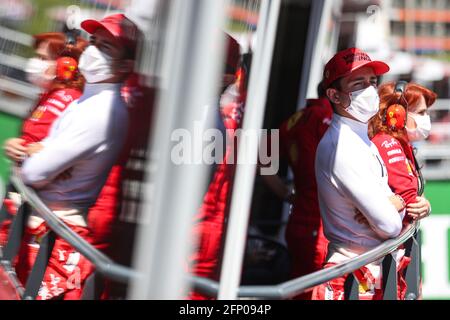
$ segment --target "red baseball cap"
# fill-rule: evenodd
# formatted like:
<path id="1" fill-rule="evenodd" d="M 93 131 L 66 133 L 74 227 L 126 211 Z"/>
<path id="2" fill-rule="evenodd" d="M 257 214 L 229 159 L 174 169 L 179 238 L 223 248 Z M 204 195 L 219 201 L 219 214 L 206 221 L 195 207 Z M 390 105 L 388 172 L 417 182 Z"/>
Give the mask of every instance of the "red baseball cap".
<path id="1" fill-rule="evenodd" d="M 131 50 L 134 56 L 140 35 L 140 31 L 134 23 L 130 20 L 123 14 L 114 14 L 106 17 L 98 21 L 93 19 L 84 20 L 81 24 L 81 27 L 87 32 L 91 34 L 95 33 L 100 28 L 107 31 L 114 37 L 120 41 L 124 46 Z"/>
<path id="2" fill-rule="evenodd" d="M 357 48 L 349 48 L 336 53 L 325 66 L 323 76 L 323 84 L 325 89 L 329 87 L 335 80 L 349 75 L 356 70 L 363 67 L 371 67 L 376 75 L 382 75 L 390 70 L 389 66 L 385 63 L 380 61 L 372 61 L 367 53 Z"/>

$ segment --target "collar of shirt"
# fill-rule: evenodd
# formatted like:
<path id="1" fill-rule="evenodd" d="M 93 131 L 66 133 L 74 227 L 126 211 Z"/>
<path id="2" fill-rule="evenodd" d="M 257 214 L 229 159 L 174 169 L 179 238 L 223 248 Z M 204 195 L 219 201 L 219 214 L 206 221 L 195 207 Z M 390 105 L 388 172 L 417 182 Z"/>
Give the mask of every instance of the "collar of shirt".
<path id="1" fill-rule="evenodd" d="M 122 88 L 123 83 L 86 83 L 84 89 L 83 94 L 84 98 L 87 98 L 94 95 L 98 94 L 99 92 L 106 91 L 111 91 L 120 92 L 121 86 Z"/>
<path id="2" fill-rule="evenodd" d="M 335 113 L 333 115 L 333 121 L 337 123 L 343 124 L 349 127 L 360 137 L 364 140 L 368 140 L 368 123 L 364 123 L 351 119 L 350 118 L 341 116 Z"/>

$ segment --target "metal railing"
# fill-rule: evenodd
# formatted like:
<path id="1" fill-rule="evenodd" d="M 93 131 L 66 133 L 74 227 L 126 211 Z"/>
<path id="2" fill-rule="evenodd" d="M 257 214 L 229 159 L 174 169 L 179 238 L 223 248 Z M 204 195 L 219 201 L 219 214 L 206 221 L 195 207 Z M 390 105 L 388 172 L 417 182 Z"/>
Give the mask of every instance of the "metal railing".
<path id="1" fill-rule="evenodd" d="M 11 180 L 13 186 L 24 197 L 24 203 L 15 216 L 12 224 L 7 244 L 3 252 L 0 251 L 2 267 L 10 274 L 17 285 L 18 292 L 23 299 L 32 299 L 36 298 L 53 246 L 56 235 L 65 240 L 95 265 L 96 269 L 94 274 L 86 281 L 83 294 L 83 299 L 95 299 L 95 282 L 99 275 L 112 280 L 125 283 L 145 276 L 130 268 L 115 263 L 74 232 L 43 203 L 33 190 L 25 185 L 18 174 L 18 169 L 14 168 Z M 388 240 L 370 251 L 335 266 L 312 273 L 277 285 L 261 285 L 239 286 L 237 297 L 242 298 L 279 299 L 289 299 L 301 293 L 309 291 L 316 286 L 335 278 L 350 274 L 346 281 L 345 294 L 346 299 L 358 299 L 358 287 L 356 279 L 351 273 L 366 265 L 382 259 L 384 299 L 393 300 L 397 299 L 397 276 L 396 263 L 392 253 L 404 244 L 406 251 L 406 256 L 410 257 L 411 261 L 404 273 L 407 284 L 407 290 L 406 299 L 413 300 L 419 298 L 420 276 L 420 267 L 419 222 L 406 226 L 397 238 Z M 23 233 L 23 228 L 32 207 L 43 218 L 52 231 L 42 240 L 39 252 L 25 288 L 21 287 L 15 276 L 11 263 L 18 251 Z M 219 282 L 204 278 L 188 276 L 189 281 L 195 290 L 212 297 L 217 297 L 219 290 Z"/>
<path id="2" fill-rule="evenodd" d="M 392 253 L 405 243 L 406 255 L 412 259 L 405 271 L 405 277 L 407 284 L 406 300 L 414 300 L 419 297 L 420 277 L 420 242 L 418 230 L 420 224 L 416 222 L 405 227 L 401 234 L 397 238 L 388 240 L 384 242 L 375 248 L 365 253 L 338 265 L 315 272 L 277 285 L 263 286 L 254 285 L 250 286 L 240 286 L 238 292 L 238 297 L 243 298 L 286 299 L 292 298 L 301 293 L 312 290 L 316 286 L 347 274 L 352 274 L 347 279 L 345 289 L 345 296 L 349 299 L 358 299 L 358 287 L 356 279 L 352 273 L 362 267 L 378 260 L 383 259 L 382 265 L 383 271 L 383 291 L 385 300 L 397 300 L 397 276 L 396 263 Z M 192 277 L 195 289 L 214 298 L 218 293 L 219 283 L 208 279 Z"/>
<path id="3" fill-rule="evenodd" d="M 14 259 L 18 253 L 22 239 L 24 228 L 28 217 L 31 212 L 31 207 L 44 219 L 47 225 L 52 230 L 41 240 L 38 254 L 24 289 L 18 287 L 20 296 L 24 299 L 35 299 L 38 293 L 53 247 L 55 240 L 55 236 L 62 238 L 93 264 L 95 265 L 95 272 L 87 279 L 83 294 L 84 299 L 94 299 L 96 290 L 95 281 L 101 276 L 122 283 L 127 283 L 132 279 L 143 277 L 134 270 L 115 263 L 107 256 L 95 248 L 72 230 L 46 206 L 33 190 L 25 185 L 21 179 L 17 168 L 13 168 L 13 173 L 10 178 L 13 187 L 22 195 L 23 203 L 14 217 L 9 233 L 8 241 L 1 253 L 1 264 L 10 270 Z M 10 276 L 15 277 L 13 271 Z"/>

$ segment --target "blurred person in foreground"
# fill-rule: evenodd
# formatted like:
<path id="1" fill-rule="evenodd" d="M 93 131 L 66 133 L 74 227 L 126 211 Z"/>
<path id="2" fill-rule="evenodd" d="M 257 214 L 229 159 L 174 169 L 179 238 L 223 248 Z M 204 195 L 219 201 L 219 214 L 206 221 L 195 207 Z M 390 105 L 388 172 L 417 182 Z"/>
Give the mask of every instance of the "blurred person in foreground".
<path id="1" fill-rule="evenodd" d="M 235 145 L 225 145 L 226 149 L 222 163 L 217 164 L 200 208 L 194 219 L 193 238 L 197 240 L 197 245 L 189 259 L 189 271 L 197 276 L 218 280 L 220 271 L 219 265 L 222 254 L 224 233 L 228 214 L 235 169 L 236 156 L 231 160 L 231 156 L 236 154 Z M 217 128 L 222 128 L 222 133 L 234 135 L 235 130 L 240 127 L 244 110 L 243 109 L 246 96 L 246 68 L 239 68 L 240 52 L 240 46 L 234 38 L 226 34 L 227 51 L 225 69 L 223 73 L 219 112 Z M 191 292 L 188 299 L 199 300 L 209 299 L 209 297 L 197 292 Z"/>
<path id="2" fill-rule="evenodd" d="M 25 69 L 30 82 L 37 86 L 42 92 L 37 103 L 23 123 L 21 131 L 21 136 L 8 139 L 3 146 L 6 156 L 16 164 L 20 165 L 27 155 L 27 151 L 34 143 L 39 142 L 47 136 L 52 124 L 66 109 L 70 104 L 81 96 L 85 81 L 78 69 L 78 60 L 87 43 L 84 39 L 76 35 L 75 29 L 66 33 L 53 32 L 40 34 L 33 36 L 36 56 L 29 59 Z M 7 238 L 12 216 L 16 213 L 21 201 L 20 195 L 14 191 L 12 186 L 8 186 L 9 192 L 2 209 L 2 218 L 6 218 L 0 230 L 0 245 L 5 245 Z"/>
<path id="3" fill-rule="evenodd" d="M 280 127 L 280 155 L 287 158 L 293 173 L 295 188 L 293 193 L 278 175 L 261 175 L 263 179 L 279 198 L 292 204 L 292 208 L 290 213 L 285 236 L 291 260 L 291 278 L 294 279 L 321 269 L 325 260 L 328 242 L 323 233 L 323 228 L 320 216 L 314 167 L 317 146 L 332 121 L 333 110 L 321 82 L 318 86 L 318 99 L 308 99 L 305 108 L 298 111 L 286 120 Z M 295 299 L 311 299 L 311 292 L 296 295 Z"/>
<path id="4" fill-rule="evenodd" d="M 21 172 L 23 181 L 34 188 L 42 201 L 73 230 L 85 239 L 89 240 L 91 231 L 88 225 L 87 214 L 89 209 L 95 202 L 113 166 L 117 161 L 126 141 L 129 117 L 127 107 L 121 96 L 121 90 L 123 83 L 133 70 L 136 46 L 140 33 L 135 24 L 122 14 L 113 14 L 101 20 L 86 20 L 81 23 L 81 27 L 91 34 L 90 44 L 80 57 L 79 68 L 87 83 L 79 100 L 74 102 L 54 124 L 47 138 L 36 145 L 33 150 L 29 151 L 30 157 L 24 161 Z M 59 298 L 66 299 L 80 299 L 84 282 L 93 270 L 92 264 L 77 252 L 64 240 L 57 238 L 37 298 L 43 300 Z M 17 264 L 17 273 L 21 280 L 27 277 L 38 248 L 40 239 L 48 232 L 48 228 L 41 218 L 32 212 L 27 224 L 26 239 L 19 255 L 20 260 Z M 68 173 L 69 177 L 63 180 L 57 177 Z"/>
<path id="5" fill-rule="evenodd" d="M 389 189 L 386 167 L 376 147 L 368 138 L 368 121 L 379 111 L 379 97 L 377 92 L 378 76 L 390 71 L 388 65 L 380 61 L 372 61 L 366 53 L 356 48 L 350 48 L 337 53 L 325 66 L 323 80 L 325 89 L 334 111 L 332 123 L 318 145 L 315 163 L 315 172 L 318 189 L 319 203 L 325 234 L 329 242 L 325 268 L 333 266 L 367 252 L 388 239 L 397 237 L 401 231 L 405 208 L 404 200 Z M 382 298 L 382 272 L 380 262 L 374 262 L 354 272 L 359 284 L 359 299 L 374 300 Z M 344 300 L 344 284 L 348 274 L 319 285 L 313 289 L 312 300 Z M 393 253 L 398 266 L 403 265 L 404 250 L 398 250 Z M 367 225 L 358 223 L 354 218 L 361 213 L 367 221 Z M 404 288 L 398 287 L 398 295 L 402 294 Z"/>

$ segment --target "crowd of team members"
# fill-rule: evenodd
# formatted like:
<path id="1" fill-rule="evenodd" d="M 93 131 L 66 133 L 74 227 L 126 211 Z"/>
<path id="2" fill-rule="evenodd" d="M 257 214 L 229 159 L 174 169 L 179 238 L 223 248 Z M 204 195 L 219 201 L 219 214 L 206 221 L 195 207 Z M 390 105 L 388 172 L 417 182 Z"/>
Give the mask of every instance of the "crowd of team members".
<path id="1" fill-rule="evenodd" d="M 278 176 L 264 176 L 266 182 L 280 198 L 291 203 L 292 207 L 286 232 L 286 239 L 291 259 L 291 277 L 295 278 L 338 263 L 368 250 L 387 239 L 398 235 L 402 225 L 427 216 L 432 209 L 423 194 L 423 183 L 411 143 L 427 138 L 431 125 L 427 110 L 435 101 L 436 95 L 428 89 L 413 83 L 385 83 L 378 88 L 378 78 L 390 68 L 354 47 L 337 53 L 325 67 L 323 80 L 319 86 L 318 99 L 310 99 L 305 106 L 280 126 L 280 156 L 287 160 L 294 174 L 295 192 L 291 192 Z M 6 141 L 4 147 L 6 155 L 20 168 L 23 181 L 35 189 L 40 197 L 72 230 L 109 255 L 117 254 L 111 246 L 115 223 L 121 208 L 126 162 L 133 148 L 146 147 L 142 135 L 147 132 L 151 114 L 147 91 L 133 71 L 135 56 L 142 34 L 133 22 L 122 14 L 113 14 L 99 21 L 87 19 L 80 26 L 91 35 L 89 43 L 75 33 L 47 33 L 34 36 L 36 57 L 30 59 L 27 69 L 30 81 L 41 88 L 43 92 L 28 118 L 24 121 L 20 136 Z M 217 165 L 198 213 L 194 215 L 192 238 L 197 244 L 188 262 L 189 273 L 218 280 L 235 167 L 229 157 L 237 152 L 227 145 L 223 163 Z M 63 239 L 57 237 L 37 299 L 80 299 L 86 279 L 94 271 L 94 266 Z M 239 44 L 227 35 L 227 50 L 222 87 L 216 110 L 221 120 L 217 126 L 227 129 L 227 135 L 240 128 L 244 110 L 248 69 L 242 63 Z M 13 262 L 19 279 L 25 285 L 37 255 L 40 241 L 49 230 L 43 219 L 33 212 L 27 222 L 19 254 Z M 359 282 L 361 299 L 377 299 L 382 297 L 380 263 L 373 263 L 355 272 Z M 342 299 L 345 276 L 329 282 L 297 297 L 301 299 Z M 0 245 L 6 244 L 11 221 L 21 203 L 21 198 L 11 186 L 3 206 L 11 216 L 0 225 Z M 399 298 L 403 298 L 406 290 L 402 272 L 409 262 L 402 248 L 396 252 L 399 277 Z M 188 299 L 208 299 L 203 294 L 190 292 Z M 75 273 L 79 286 L 68 285 Z M 111 298 L 107 285 L 101 298 Z"/>

